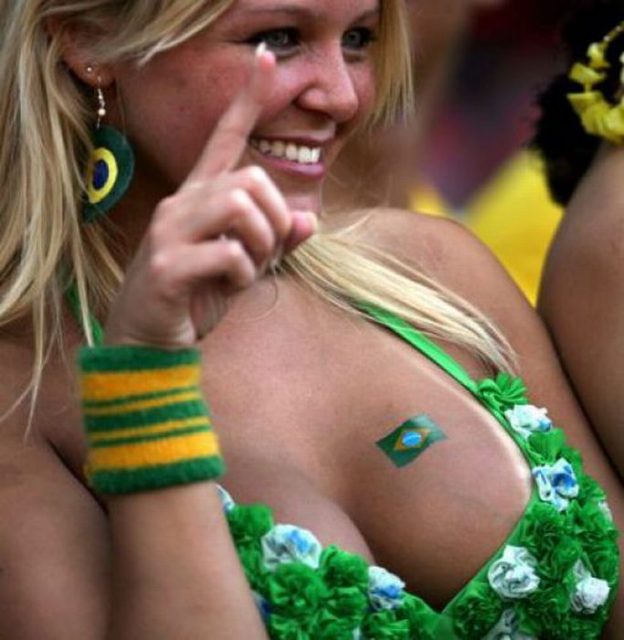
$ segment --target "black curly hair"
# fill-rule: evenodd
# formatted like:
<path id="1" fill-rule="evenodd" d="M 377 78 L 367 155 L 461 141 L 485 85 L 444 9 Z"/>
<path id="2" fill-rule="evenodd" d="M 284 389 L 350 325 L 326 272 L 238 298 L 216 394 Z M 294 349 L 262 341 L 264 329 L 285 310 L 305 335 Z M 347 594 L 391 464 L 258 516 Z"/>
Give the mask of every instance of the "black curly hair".
<path id="1" fill-rule="evenodd" d="M 554 201 L 566 206 L 581 179 L 588 169 L 601 143 L 601 138 L 587 134 L 567 98 L 567 94 L 581 90 L 579 85 L 566 77 L 573 62 L 586 62 L 589 45 L 600 40 L 624 20 L 624 3 L 620 0 L 576 0 L 572 5 L 561 31 L 561 40 L 568 65 L 565 72 L 555 77 L 538 98 L 539 114 L 531 147 L 539 152 L 544 161 L 549 188 Z M 616 101 L 621 87 L 621 64 L 618 60 L 624 51 L 624 36 L 619 36 L 607 50 L 607 58 L 611 65 L 607 79 L 597 87 L 609 101 Z"/>

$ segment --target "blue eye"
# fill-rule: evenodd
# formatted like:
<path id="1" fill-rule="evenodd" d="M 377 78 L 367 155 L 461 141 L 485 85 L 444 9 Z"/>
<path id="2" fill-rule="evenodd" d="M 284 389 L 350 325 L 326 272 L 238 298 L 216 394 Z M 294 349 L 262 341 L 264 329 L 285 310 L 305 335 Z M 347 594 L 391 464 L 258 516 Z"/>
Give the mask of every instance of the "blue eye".
<path id="1" fill-rule="evenodd" d="M 299 42 L 299 36 L 297 30 L 293 28 L 281 28 L 261 32 L 253 36 L 250 40 L 252 44 L 256 45 L 262 42 L 266 43 L 268 48 L 278 52 L 294 48 Z"/>
<path id="2" fill-rule="evenodd" d="M 355 28 L 348 31 L 343 35 L 342 42 L 342 47 L 353 50 L 361 50 L 367 47 L 377 39 L 374 33 L 370 28 Z"/>

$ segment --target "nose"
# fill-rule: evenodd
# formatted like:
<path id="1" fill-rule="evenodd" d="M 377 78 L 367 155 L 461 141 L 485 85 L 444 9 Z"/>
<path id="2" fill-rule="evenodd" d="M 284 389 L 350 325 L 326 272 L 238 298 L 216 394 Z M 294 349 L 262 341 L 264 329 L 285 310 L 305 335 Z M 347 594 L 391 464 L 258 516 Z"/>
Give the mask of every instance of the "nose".
<path id="1" fill-rule="evenodd" d="M 357 91 L 352 66 L 344 57 L 342 48 L 338 47 L 330 52 L 317 55 L 308 70 L 309 74 L 305 86 L 298 99 L 299 106 L 307 110 L 321 112 L 338 123 L 348 122 L 357 114 L 360 104 L 360 98 Z"/>

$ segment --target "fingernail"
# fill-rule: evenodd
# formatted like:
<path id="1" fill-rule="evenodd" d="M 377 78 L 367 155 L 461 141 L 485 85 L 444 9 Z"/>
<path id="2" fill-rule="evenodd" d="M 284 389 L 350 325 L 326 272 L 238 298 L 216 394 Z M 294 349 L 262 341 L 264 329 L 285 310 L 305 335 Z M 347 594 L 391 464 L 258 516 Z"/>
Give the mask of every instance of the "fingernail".
<path id="1" fill-rule="evenodd" d="M 270 260 L 269 264 L 269 268 L 274 271 L 276 269 L 277 269 L 283 257 L 284 251 L 283 243 L 279 243 L 275 251 L 274 257 Z"/>
<path id="2" fill-rule="evenodd" d="M 256 59 L 260 58 L 266 52 L 267 48 L 266 42 L 262 41 L 258 45 L 255 52 Z"/>
<path id="3" fill-rule="evenodd" d="M 314 212 L 310 211 L 306 212 L 305 212 L 308 219 L 312 227 L 312 230 L 314 234 L 318 229 L 319 224 L 318 217 Z"/>

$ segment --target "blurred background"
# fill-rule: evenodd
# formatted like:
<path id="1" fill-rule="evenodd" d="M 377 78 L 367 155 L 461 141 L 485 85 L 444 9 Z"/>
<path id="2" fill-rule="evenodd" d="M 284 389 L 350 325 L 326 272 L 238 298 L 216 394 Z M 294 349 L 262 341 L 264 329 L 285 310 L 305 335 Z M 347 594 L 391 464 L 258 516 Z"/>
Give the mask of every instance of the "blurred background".
<path id="1" fill-rule="evenodd" d="M 471 200 L 479 191 L 531 137 L 535 111 L 534 105 L 536 92 L 561 68 L 557 52 L 557 26 L 569 4 L 568 0 L 502 0 L 498 2 L 473 3 L 474 9 L 465 14 L 465 29 L 452 54 L 456 58 L 448 67 L 448 78 L 432 123 L 431 133 L 424 138 L 422 171 L 430 183 L 436 186 L 447 205 L 458 212 L 469 206 Z M 433 46 L 429 53 L 425 47 L 418 48 L 419 33 L 416 25 L 415 34 L 416 58 L 438 55 Z M 425 0 L 415 0 L 413 11 L 423 16 Z M 432 20 L 441 19 L 442 12 L 450 8 L 442 6 L 438 11 L 433 10 Z M 450 0 L 450 4 L 471 4 L 469 0 Z M 451 42 L 437 46 L 454 46 Z"/>
<path id="2" fill-rule="evenodd" d="M 533 305 L 536 301 L 545 254 L 562 214 L 549 197 L 538 157 L 527 150 L 536 117 L 536 96 L 555 74 L 561 71 L 562 59 L 558 52 L 558 28 L 571 4 L 569 0 L 405 0 L 412 39 L 416 114 L 410 122 L 370 136 L 358 136 L 347 146 L 331 174 L 326 194 L 326 209 L 359 209 L 387 205 L 455 218 L 466 225 L 489 246 Z"/>

